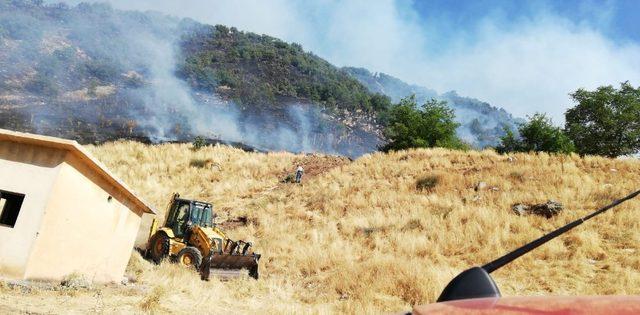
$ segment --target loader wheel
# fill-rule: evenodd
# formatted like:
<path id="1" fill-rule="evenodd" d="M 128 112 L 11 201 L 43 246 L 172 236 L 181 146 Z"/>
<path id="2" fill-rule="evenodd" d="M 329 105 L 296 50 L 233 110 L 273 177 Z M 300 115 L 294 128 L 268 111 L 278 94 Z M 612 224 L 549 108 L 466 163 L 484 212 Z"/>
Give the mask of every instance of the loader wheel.
<path id="1" fill-rule="evenodd" d="M 176 258 L 177 262 L 182 265 L 194 267 L 197 271 L 201 263 L 203 258 L 201 252 L 195 247 L 189 246 L 182 249 L 178 254 Z"/>
<path id="2" fill-rule="evenodd" d="M 149 254 L 153 262 L 158 264 L 165 258 L 169 255 L 169 251 L 170 241 L 168 236 L 164 233 L 160 232 L 161 233 L 157 233 L 151 238 L 149 250 Z"/>

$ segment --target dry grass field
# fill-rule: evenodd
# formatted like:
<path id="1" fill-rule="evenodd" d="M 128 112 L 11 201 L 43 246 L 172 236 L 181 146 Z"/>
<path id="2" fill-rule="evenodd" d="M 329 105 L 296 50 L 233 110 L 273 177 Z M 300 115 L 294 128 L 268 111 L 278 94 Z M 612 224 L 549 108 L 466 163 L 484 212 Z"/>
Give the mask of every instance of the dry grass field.
<path id="1" fill-rule="evenodd" d="M 229 231 L 230 236 L 253 241 L 257 252 L 262 253 L 260 281 L 244 278 L 228 281 L 201 282 L 196 274 L 172 264 L 151 265 L 134 252 L 127 272 L 136 282 L 130 286 L 110 285 L 85 288 L 54 288 L 24 287 L 0 283 L 0 313 L 18 311 L 44 313 L 192 313 L 198 311 L 209 313 L 378 313 L 410 310 L 412 305 L 433 302 L 450 279 L 464 269 L 487 262 L 512 249 L 640 187 L 640 161 L 589 157 L 516 154 L 509 157 L 489 151 L 460 152 L 438 149 L 367 155 L 351 162 L 329 158 L 299 156 L 287 153 L 248 153 L 224 146 L 208 147 L 194 152 L 189 144 L 145 145 L 129 141 L 88 147 L 98 158 L 162 213 L 173 192 L 180 192 L 182 196 L 212 202 L 222 221 L 247 216 L 247 223 Z M 634 200 L 590 221 L 494 273 L 494 277 L 504 295 L 550 295 L 640 294 L 640 200 Z M 543 203 L 550 198 L 566 205 L 558 217 L 516 216 L 510 206 L 516 203 Z M 279 183 L 285 174 L 293 171 L 298 162 L 322 165 L 323 160 L 330 166 L 304 178 L 302 185 Z M 433 188 L 416 189 L 417 180 L 433 176 Z M 487 182 L 486 189 L 475 191 L 477 182 Z M 141 232 L 140 241 L 146 236 L 146 226 Z"/>

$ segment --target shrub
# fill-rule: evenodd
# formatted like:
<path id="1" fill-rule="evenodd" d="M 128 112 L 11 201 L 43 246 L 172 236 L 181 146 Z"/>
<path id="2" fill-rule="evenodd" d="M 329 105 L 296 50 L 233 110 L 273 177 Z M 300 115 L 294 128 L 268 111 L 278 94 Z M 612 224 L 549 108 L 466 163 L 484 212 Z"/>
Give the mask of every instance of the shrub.
<path id="1" fill-rule="evenodd" d="M 193 148 L 195 150 L 199 150 L 203 147 L 206 146 L 206 142 L 204 138 L 200 136 L 196 136 L 192 142 Z"/>
<path id="2" fill-rule="evenodd" d="M 454 149 L 464 149 L 468 147 L 456 136 L 456 128 L 460 125 L 454 121 L 455 116 L 453 110 L 447 106 L 445 102 L 433 99 L 418 108 L 416 101 L 415 95 L 402 99 L 399 103 L 393 106 L 385 118 L 387 121 L 387 126 L 384 132 L 389 142 L 381 148 L 383 151 L 398 150 L 413 148 L 444 147 Z"/>
<path id="3" fill-rule="evenodd" d="M 293 174 L 287 174 L 283 179 L 281 182 L 284 183 L 294 183 L 295 181 L 295 175 Z"/>
<path id="4" fill-rule="evenodd" d="M 581 89 L 570 95 L 577 104 L 574 108 L 567 110 L 565 116 L 566 120 L 565 127 L 567 134 L 575 143 L 580 154 L 590 154 L 611 157 L 637 153 L 640 149 L 640 87 L 635 88 L 627 82 L 623 82 L 618 90 L 611 86 L 600 87 L 593 91 L 588 91 Z"/>
<path id="5" fill-rule="evenodd" d="M 210 159 L 192 159 L 189 164 L 191 166 L 189 167 L 202 168 L 211 168 L 212 164 L 213 166 L 213 161 Z"/>
<path id="6" fill-rule="evenodd" d="M 506 135 L 501 138 L 501 143 L 496 149 L 499 153 L 516 152 L 538 152 L 561 153 L 570 153 L 575 151 L 575 147 L 573 143 L 561 129 L 553 125 L 551 119 L 544 114 L 537 113 L 529 117 L 529 121 L 519 126 L 518 130 L 520 135 L 519 139 L 510 129 L 505 129 Z"/>
<path id="7" fill-rule="evenodd" d="M 428 175 L 420 178 L 416 181 L 416 189 L 420 191 L 432 191 L 438 184 L 440 180 L 439 176 L 432 175 Z"/>

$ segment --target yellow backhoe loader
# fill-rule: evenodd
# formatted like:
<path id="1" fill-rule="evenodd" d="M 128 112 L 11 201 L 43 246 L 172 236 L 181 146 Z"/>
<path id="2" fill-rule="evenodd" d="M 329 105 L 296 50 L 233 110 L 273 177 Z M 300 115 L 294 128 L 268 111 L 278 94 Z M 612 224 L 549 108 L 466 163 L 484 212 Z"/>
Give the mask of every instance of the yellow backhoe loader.
<path id="1" fill-rule="evenodd" d="M 239 275 L 241 270 L 246 270 L 251 277 L 258 279 L 258 262 L 261 254 L 253 253 L 250 242 L 238 241 L 233 241 L 221 230 L 215 225 L 215 216 L 211 204 L 193 200 L 183 199 L 176 193 L 171 200 L 163 226 L 159 228 L 157 220 L 153 221 L 147 248 L 147 256 L 157 263 L 166 258 L 170 258 L 180 264 L 196 268 L 200 272 L 202 280 L 208 280 L 211 273 L 219 274 L 225 277 Z"/>

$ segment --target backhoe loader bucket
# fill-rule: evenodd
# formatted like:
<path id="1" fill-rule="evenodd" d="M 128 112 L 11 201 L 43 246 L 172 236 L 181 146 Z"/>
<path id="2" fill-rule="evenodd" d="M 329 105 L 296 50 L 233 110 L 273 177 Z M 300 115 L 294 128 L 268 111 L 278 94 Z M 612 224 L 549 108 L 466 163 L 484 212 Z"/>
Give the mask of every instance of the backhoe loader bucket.
<path id="1" fill-rule="evenodd" d="M 210 275 L 213 274 L 223 278 L 237 277 L 241 274 L 243 270 L 247 271 L 249 276 L 257 280 L 259 276 L 258 267 L 258 262 L 260 258 L 260 254 L 253 253 L 249 254 L 233 253 L 234 254 L 216 252 L 212 252 L 212 254 L 205 258 L 201 265 L 200 271 L 202 280 L 209 280 Z"/>

